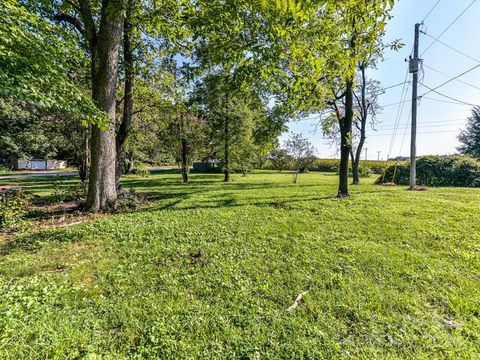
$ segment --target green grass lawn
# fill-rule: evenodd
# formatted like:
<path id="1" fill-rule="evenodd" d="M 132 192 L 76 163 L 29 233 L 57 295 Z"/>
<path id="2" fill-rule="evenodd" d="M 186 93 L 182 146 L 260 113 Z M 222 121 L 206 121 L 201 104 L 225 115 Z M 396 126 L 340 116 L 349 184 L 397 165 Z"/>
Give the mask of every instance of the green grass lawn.
<path id="1" fill-rule="evenodd" d="M 27 231 L 1 243 L 0 273 L 0 358 L 5 359 L 58 358 L 118 359 L 127 358 L 208 359 L 435 358 L 479 359 L 480 353 L 480 189 L 432 189 L 422 192 L 411 192 L 402 187 L 390 188 L 372 185 L 374 178 L 352 189 L 351 199 L 335 199 L 337 179 L 333 174 L 301 174 L 295 186 L 289 174 L 263 173 L 234 177 L 234 183 L 221 183 L 221 175 L 193 175 L 191 184 L 183 186 L 177 173 L 159 173 L 146 178 L 126 178 L 125 186 L 148 192 L 153 202 L 141 211 L 112 215 L 69 227 Z M 51 191 L 51 179 L 21 179 L 18 183 L 45 196 Z M 297 295 L 311 288 L 293 312 L 286 311 Z"/>

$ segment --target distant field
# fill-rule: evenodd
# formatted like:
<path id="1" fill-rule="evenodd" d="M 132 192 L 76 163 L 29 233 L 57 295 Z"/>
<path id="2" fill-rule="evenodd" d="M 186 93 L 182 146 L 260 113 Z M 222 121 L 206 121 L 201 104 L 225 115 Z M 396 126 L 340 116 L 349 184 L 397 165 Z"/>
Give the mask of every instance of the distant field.
<path id="1" fill-rule="evenodd" d="M 373 359 L 436 358 L 478 359 L 480 354 L 480 189 L 444 188 L 418 192 L 405 191 L 405 187 L 383 187 L 373 185 L 374 178 L 363 180 L 365 184 L 353 187 L 351 199 L 335 199 L 337 183 L 335 174 L 316 173 L 300 174 L 298 184 L 292 184 L 291 175 L 265 171 L 244 177 L 234 175 L 232 184 L 221 183 L 222 174 L 192 174 L 192 184 L 182 185 L 179 174 L 173 171 L 148 176 L 127 178 L 123 183 L 149 195 L 151 201 L 143 210 L 122 214 L 107 215 L 72 226 L 37 230 L 34 221 L 24 234 L 5 236 L 0 249 L 0 357 L 4 359 L 62 358 L 275 359 L 365 358 Z M 52 178 L 14 180 L 29 190 L 47 198 L 52 191 Z M 291 313 L 286 311 L 298 294 L 311 289 Z"/>

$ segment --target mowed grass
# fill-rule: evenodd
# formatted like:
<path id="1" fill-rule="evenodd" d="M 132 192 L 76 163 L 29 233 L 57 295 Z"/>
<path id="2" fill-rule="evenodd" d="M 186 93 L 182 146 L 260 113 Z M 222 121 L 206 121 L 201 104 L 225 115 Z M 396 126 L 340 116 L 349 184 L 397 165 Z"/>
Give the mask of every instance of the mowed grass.
<path id="1" fill-rule="evenodd" d="M 411 192 L 402 187 L 390 188 L 372 185 L 374 178 L 365 180 L 365 185 L 353 187 L 351 199 L 335 199 L 337 177 L 330 174 L 301 174 L 295 186 L 289 174 L 261 173 L 234 177 L 234 183 L 221 183 L 221 175 L 192 175 L 192 184 L 182 185 L 178 173 L 159 173 L 146 178 L 126 178 L 125 186 L 149 193 L 154 199 L 147 209 L 136 212 L 106 216 L 101 219 L 63 228 L 29 231 L 2 245 L 0 261 L 0 354 L 2 359 L 57 358 L 121 359 L 126 358 L 207 359 L 279 359 L 366 358 L 370 359 L 439 358 L 478 359 L 480 354 L 480 189 L 432 189 L 422 192 Z M 48 195 L 50 179 L 22 179 L 23 185 L 44 195 Z M 298 294 L 310 289 L 293 312 L 286 311 Z"/>

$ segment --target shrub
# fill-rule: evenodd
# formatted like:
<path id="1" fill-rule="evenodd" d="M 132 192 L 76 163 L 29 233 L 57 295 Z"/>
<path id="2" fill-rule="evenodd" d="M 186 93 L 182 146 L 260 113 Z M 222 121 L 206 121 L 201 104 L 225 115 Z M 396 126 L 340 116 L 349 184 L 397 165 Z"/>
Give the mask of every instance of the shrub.
<path id="1" fill-rule="evenodd" d="M 5 192 L 0 192 L 0 229 L 9 226 L 14 225 L 21 221 L 22 217 L 28 210 L 30 196 L 26 193 L 20 190 L 9 190 Z"/>
<path id="2" fill-rule="evenodd" d="M 87 184 L 82 182 L 77 183 L 73 186 L 68 185 L 65 180 L 61 180 L 55 179 L 53 182 L 53 189 L 52 194 L 53 202 L 58 203 L 69 201 L 80 201 L 86 198 L 87 190 Z"/>
<path id="3" fill-rule="evenodd" d="M 150 171 L 146 168 L 134 168 L 131 172 L 132 175 L 135 175 L 143 177 L 148 177 L 150 175 Z"/>
<path id="4" fill-rule="evenodd" d="M 316 171 L 325 172 L 338 172 L 339 164 L 339 160 L 335 159 L 316 159 L 313 163 L 312 170 Z M 362 168 L 369 168 L 371 172 L 375 174 L 379 174 L 383 173 L 385 166 L 385 161 L 361 160 L 360 162 L 359 171 L 362 171 Z M 349 164 L 351 168 L 351 161 Z"/>
<path id="5" fill-rule="evenodd" d="M 308 166 L 308 170 L 314 171 L 325 172 L 329 172 L 338 173 L 339 169 L 339 165 L 340 161 L 337 159 L 321 159 L 315 158 Z M 359 170 L 362 177 L 368 177 L 374 174 L 381 174 L 384 172 L 386 161 L 362 160 L 360 162 Z M 268 170 L 280 170 L 274 161 L 268 160 L 264 164 L 263 169 Z M 351 174 L 352 171 L 351 166 L 351 162 L 349 162 L 349 173 Z M 403 164 L 406 162 L 400 162 Z"/>
<path id="6" fill-rule="evenodd" d="M 425 186 L 480 187 L 480 162 L 472 158 L 461 156 L 427 156 L 417 159 L 417 184 Z M 384 182 L 394 182 L 400 185 L 408 185 L 410 174 L 410 163 L 397 165 L 397 170 L 394 178 L 395 165 L 389 166 L 385 174 Z M 377 179 L 376 184 L 382 183 L 383 175 Z"/>
<path id="7" fill-rule="evenodd" d="M 372 169 L 369 167 L 365 165 L 360 165 L 359 168 L 359 173 L 360 177 L 365 178 L 371 177 L 373 173 Z"/>
<path id="8" fill-rule="evenodd" d="M 11 169 L 5 165 L 4 164 L 0 164 L 0 174 L 7 174 L 11 173 Z"/>
<path id="9" fill-rule="evenodd" d="M 135 191 L 136 190 L 132 188 L 127 191 L 122 192 L 118 197 L 115 206 L 115 210 L 118 212 L 124 212 L 134 210 L 138 210 L 145 201 L 145 198 L 140 194 Z"/>

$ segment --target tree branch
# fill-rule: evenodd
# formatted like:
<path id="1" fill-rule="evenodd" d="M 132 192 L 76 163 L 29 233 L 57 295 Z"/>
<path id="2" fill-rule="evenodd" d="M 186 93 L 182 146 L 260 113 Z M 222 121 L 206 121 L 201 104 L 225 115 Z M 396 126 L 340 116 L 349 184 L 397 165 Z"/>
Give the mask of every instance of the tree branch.
<path id="1" fill-rule="evenodd" d="M 80 12 L 84 22 L 85 28 L 85 35 L 90 44 L 91 49 L 92 53 L 95 49 L 97 41 L 97 32 L 94 20 L 92 14 L 89 2 L 88 0 L 78 0 L 80 7 Z"/>
<path id="2" fill-rule="evenodd" d="M 80 20 L 73 16 L 68 14 L 63 13 L 59 13 L 59 14 L 54 15 L 54 19 L 58 22 L 62 22 L 63 21 L 71 24 L 83 35 L 85 35 L 85 29 L 83 25 Z"/>

